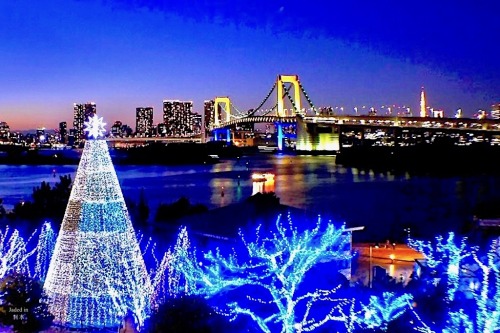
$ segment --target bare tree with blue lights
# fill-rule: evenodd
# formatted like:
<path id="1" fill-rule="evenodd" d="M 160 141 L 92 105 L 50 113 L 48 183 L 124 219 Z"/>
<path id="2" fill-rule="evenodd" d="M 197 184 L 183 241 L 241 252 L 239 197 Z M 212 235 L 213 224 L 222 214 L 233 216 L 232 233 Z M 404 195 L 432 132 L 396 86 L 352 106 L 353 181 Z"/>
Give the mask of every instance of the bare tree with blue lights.
<path id="1" fill-rule="evenodd" d="M 413 297 L 409 294 L 397 295 L 391 292 L 384 292 L 381 297 L 376 296 L 374 295 L 370 296 L 369 302 L 367 305 L 363 305 L 364 311 L 364 316 L 358 319 L 362 327 L 366 327 L 371 329 L 378 328 L 384 331 L 387 330 L 388 324 L 401 316 L 407 310 Z"/>
<path id="2" fill-rule="evenodd" d="M 426 265 L 433 269 L 440 270 L 439 278 L 445 279 L 447 286 L 447 298 L 448 302 L 452 302 L 454 299 L 459 286 L 459 280 L 460 268 L 464 263 L 464 261 L 472 255 L 471 249 L 467 246 L 467 238 L 465 237 L 458 242 L 456 242 L 454 233 L 449 233 L 446 239 L 442 236 L 436 237 L 436 241 L 432 242 L 409 239 L 409 245 L 425 255 L 426 257 Z"/>
<path id="3" fill-rule="evenodd" d="M 234 249 L 229 253 L 225 253 L 219 248 L 204 254 L 202 260 L 198 260 L 196 255 L 184 255 L 176 261 L 176 266 L 181 272 L 189 287 L 182 285 L 183 290 L 210 298 L 229 291 L 246 292 L 246 300 L 230 300 L 226 305 L 229 313 L 235 318 L 242 315 L 250 317 L 264 333 L 281 332 L 286 333 L 312 331 L 330 321 L 344 322 L 346 318 L 342 310 L 352 304 L 352 299 L 334 296 L 340 286 L 324 290 L 320 288 L 309 290 L 303 286 L 305 275 L 317 264 L 351 260 L 350 245 L 350 237 L 346 234 L 344 226 L 337 228 L 330 222 L 323 228 L 319 217 L 314 229 L 300 232 L 293 224 L 290 217 L 284 222 L 280 215 L 275 223 L 276 231 L 270 232 L 268 236 L 262 235 L 261 227 L 257 228 L 254 240 L 250 241 L 240 232 L 241 240 L 243 245 L 240 251 Z M 315 307 L 320 303 L 327 304 L 327 311 L 319 314 Z M 269 311 L 261 311 L 263 306 Z"/>
<path id="4" fill-rule="evenodd" d="M 487 251 L 482 251 L 477 247 L 468 247 L 464 237 L 457 246 L 455 242 L 454 234 L 450 233 L 446 240 L 442 237 L 436 237 L 436 243 L 415 241 L 409 243 L 424 253 L 427 259 L 428 266 L 441 272 L 440 277 L 444 279 L 448 287 L 447 291 L 448 299 L 447 319 L 442 330 L 428 326 L 425 332 L 468 333 L 500 332 L 500 250 L 499 239 L 493 241 Z M 459 291 L 463 297 L 457 298 Z"/>

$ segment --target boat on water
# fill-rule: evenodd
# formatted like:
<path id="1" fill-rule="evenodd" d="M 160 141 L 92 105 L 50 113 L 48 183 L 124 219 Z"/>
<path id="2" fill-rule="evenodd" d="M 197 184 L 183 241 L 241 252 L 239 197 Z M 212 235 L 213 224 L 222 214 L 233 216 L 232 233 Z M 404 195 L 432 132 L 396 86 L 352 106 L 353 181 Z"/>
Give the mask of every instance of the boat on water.
<path id="1" fill-rule="evenodd" d="M 274 174 L 270 173 L 253 173 L 252 176 L 252 181 L 255 182 L 265 182 L 270 180 L 274 180 Z"/>
<path id="2" fill-rule="evenodd" d="M 278 151 L 278 146 L 269 146 L 266 145 L 262 146 L 257 146 L 259 152 L 268 153 L 273 153 Z"/>

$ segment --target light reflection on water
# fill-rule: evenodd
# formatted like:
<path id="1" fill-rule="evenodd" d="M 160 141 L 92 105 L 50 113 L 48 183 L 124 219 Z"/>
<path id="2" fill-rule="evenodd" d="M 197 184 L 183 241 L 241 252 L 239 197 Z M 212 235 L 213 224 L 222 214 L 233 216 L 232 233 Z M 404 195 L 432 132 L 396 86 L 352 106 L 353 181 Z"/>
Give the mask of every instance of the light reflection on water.
<path id="1" fill-rule="evenodd" d="M 281 203 L 315 212 L 322 212 L 340 222 L 346 221 L 349 226 L 367 226 L 364 236 L 401 237 L 406 226 L 412 226 L 414 232 L 426 235 L 445 232 L 456 228 L 464 222 L 471 220 L 473 207 L 477 201 L 492 196 L 500 196 L 499 177 L 486 176 L 437 178 L 433 177 L 414 177 L 346 168 L 335 165 L 333 156 L 303 156 L 271 155 L 247 157 L 226 161 L 213 165 L 179 166 L 116 166 L 117 174 L 125 197 L 138 201 L 140 188 L 144 188 L 147 202 L 153 211 L 161 203 L 172 203 L 184 195 L 193 203 L 200 203 L 215 208 L 242 201 L 252 195 L 255 186 L 250 176 L 254 172 L 275 174 L 274 187 L 277 196 L 281 199 Z M 58 176 L 70 174 L 73 180 L 77 166 L 12 166 L 0 165 L 0 195 L 7 209 L 22 200 L 30 200 L 33 188 L 46 181 L 52 184 L 59 180 Z M 57 177 L 52 176 L 55 168 Z"/>

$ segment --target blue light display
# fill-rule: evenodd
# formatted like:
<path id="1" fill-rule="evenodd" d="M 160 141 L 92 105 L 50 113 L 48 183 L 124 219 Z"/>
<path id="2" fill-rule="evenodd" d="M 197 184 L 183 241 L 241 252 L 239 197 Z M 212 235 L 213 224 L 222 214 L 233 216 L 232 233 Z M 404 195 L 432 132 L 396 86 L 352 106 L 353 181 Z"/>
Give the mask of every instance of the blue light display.
<path id="1" fill-rule="evenodd" d="M 455 242 L 455 237 L 454 233 L 449 233 L 447 238 L 440 236 L 436 237 L 436 242 L 428 242 L 416 240 L 409 238 L 409 245 L 425 255 L 426 257 L 426 265 L 431 268 L 435 269 L 438 268 L 442 270 L 448 286 L 447 293 L 447 298 L 449 302 L 452 302 L 458 289 L 460 268 L 466 258 L 470 257 L 472 253 L 467 244 L 467 238 L 463 237 L 457 245 Z"/>
<path id="2" fill-rule="evenodd" d="M 251 290 L 244 299 L 233 300 L 227 299 L 225 306 L 233 319 L 241 315 L 249 316 L 263 332 L 286 332 L 311 331 L 332 320 L 343 321 L 344 317 L 341 310 L 350 304 L 351 300 L 334 296 L 339 287 L 332 288 L 325 290 L 319 289 L 303 291 L 301 287 L 306 274 L 317 264 L 342 261 L 351 259 L 350 238 L 344 231 L 344 226 L 337 228 L 331 222 L 322 227 L 321 218 L 318 218 L 315 228 L 301 232 L 293 225 L 290 215 L 284 222 L 280 215 L 275 224 L 275 231 L 261 236 L 261 227 L 257 228 L 254 240 L 250 241 L 240 232 L 242 246 L 239 250 L 233 249 L 227 253 L 219 248 L 213 251 L 205 252 L 200 260 L 194 250 L 181 256 L 183 260 L 178 260 L 175 267 L 187 284 L 180 285 L 180 293 L 187 291 L 190 293 L 213 297 L 221 293 L 244 287 L 246 291 Z M 330 310 L 320 315 L 318 311 L 314 311 L 314 306 L 326 301 Z M 273 308 L 272 312 L 260 311 L 264 308 Z"/>
<path id="3" fill-rule="evenodd" d="M 410 301 L 412 300 L 413 296 L 409 294 L 397 295 L 391 292 L 384 292 L 381 297 L 372 295 L 369 300 L 369 304 L 363 305 L 364 311 L 364 318 L 360 318 L 359 320 L 362 326 L 366 326 L 368 328 L 379 328 L 385 331 L 387 328 L 388 323 L 400 317 L 407 309 Z"/>
<path id="4" fill-rule="evenodd" d="M 29 258 L 35 253 L 35 250 L 31 251 L 28 251 L 26 243 L 27 243 L 17 230 L 11 231 L 8 225 L 4 230 L 0 230 L 0 279 L 2 278 L 11 272 L 17 272 L 26 274 L 30 274 Z"/>
<path id="5" fill-rule="evenodd" d="M 483 333 L 487 332 L 492 333 L 500 331 L 500 248 L 498 239 L 493 241 L 488 251 L 484 252 L 477 247 L 471 247 L 467 246 L 465 237 L 460 241 L 460 245 L 455 244 L 454 234 L 450 233 L 445 242 L 442 236 L 437 237 L 435 243 L 415 241 L 411 240 L 410 244 L 424 253 L 428 261 L 428 266 L 440 272 L 440 276 L 445 279 L 447 286 L 447 293 L 448 309 L 444 309 L 447 314 L 447 320 L 442 330 L 433 330 L 436 332 L 440 331 L 448 333 Z M 428 325 L 426 330 L 420 330 L 424 332 L 432 332 Z M 461 299 L 457 299 L 458 291 L 461 295 Z"/>

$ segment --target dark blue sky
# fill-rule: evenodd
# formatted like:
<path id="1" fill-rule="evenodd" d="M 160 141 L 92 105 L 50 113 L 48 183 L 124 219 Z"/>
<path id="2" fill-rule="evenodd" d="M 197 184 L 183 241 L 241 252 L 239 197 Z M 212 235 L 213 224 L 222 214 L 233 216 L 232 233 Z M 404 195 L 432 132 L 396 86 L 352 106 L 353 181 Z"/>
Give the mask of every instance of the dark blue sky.
<path id="1" fill-rule="evenodd" d="M 500 29 L 497 16 L 500 6 L 496 1 L 419 1 L 405 6 L 406 1 L 209 1 L 182 2 L 137 0 L 133 1 L 65 0 L 40 1 L 17 0 L 0 2 L 0 120 L 6 121 L 15 129 L 40 127 L 54 128 L 60 120 L 71 121 L 73 102 L 93 101 L 108 124 L 118 119 L 133 126 L 136 106 L 155 106 L 155 122 L 161 120 L 161 103 L 163 99 L 193 100 L 195 111 L 202 112 L 203 100 L 228 95 L 239 110 L 245 110 L 257 106 L 271 87 L 277 74 L 297 74 L 315 104 L 343 106 L 348 110 L 354 106 L 391 104 L 408 105 L 417 111 L 421 86 L 425 87 L 430 107 L 443 108 L 448 116 L 461 106 L 468 116 L 480 108 L 489 110 L 492 103 L 500 103 Z"/>

